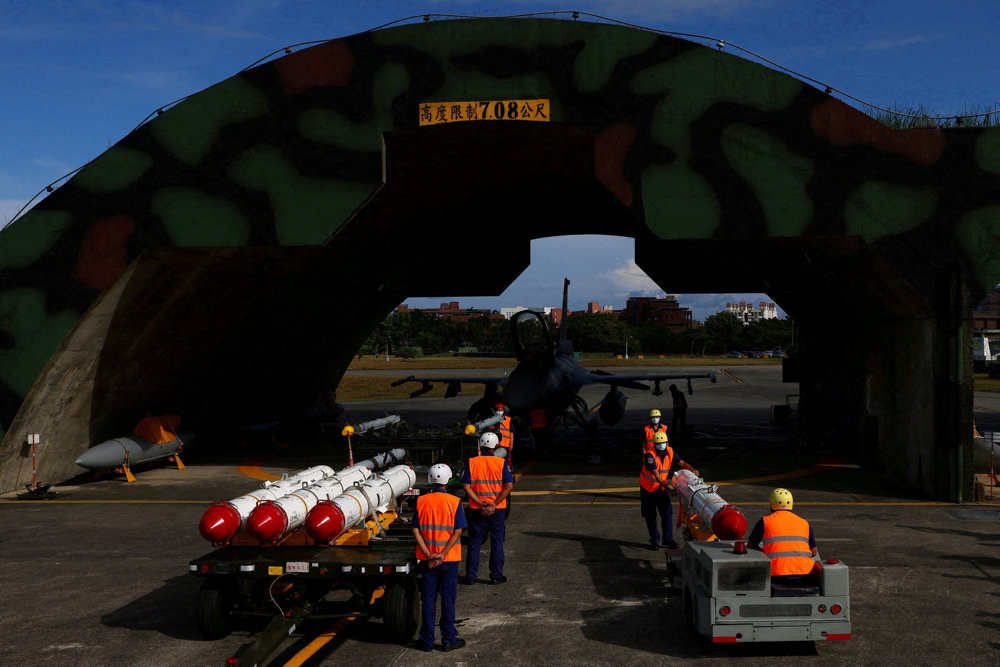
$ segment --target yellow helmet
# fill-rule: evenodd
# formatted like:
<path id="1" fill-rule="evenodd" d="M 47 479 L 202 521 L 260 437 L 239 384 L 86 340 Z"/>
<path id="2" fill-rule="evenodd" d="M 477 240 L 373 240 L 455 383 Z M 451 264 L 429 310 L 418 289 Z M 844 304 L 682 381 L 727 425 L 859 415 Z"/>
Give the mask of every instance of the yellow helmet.
<path id="1" fill-rule="evenodd" d="M 661 417 L 661 411 L 658 409 L 652 409 L 649 413 L 649 418 L 656 417 Z"/>
<path id="2" fill-rule="evenodd" d="M 790 511 L 793 507 L 793 496 L 789 490 L 782 488 L 775 488 L 770 495 L 770 506 L 772 510 L 785 509 Z"/>
<path id="3" fill-rule="evenodd" d="M 659 431 L 654 434 L 653 439 L 653 444 L 666 443 L 669 441 L 668 438 L 667 433 L 662 431 Z"/>

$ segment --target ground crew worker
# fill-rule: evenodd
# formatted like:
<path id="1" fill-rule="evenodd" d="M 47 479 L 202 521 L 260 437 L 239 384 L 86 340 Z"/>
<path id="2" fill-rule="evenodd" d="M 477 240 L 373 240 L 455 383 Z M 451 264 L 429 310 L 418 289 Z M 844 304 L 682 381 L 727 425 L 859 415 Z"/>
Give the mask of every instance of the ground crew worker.
<path id="1" fill-rule="evenodd" d="M 670 496 L 676 494 L 670 479 L 670 471 L 675 455 L 673 450 L 668 444 L 667 433 L 660 431 L 653 435 L 654 449 L 644 454 L 644 464 L 639 477 L 641 514 L 645 520 L 649 534 L 649 549 L 656 550 L 660 544 L 660 533 L 657 529 L 657 511 L 660 515 L 663 541 L 662 546 L 668 549 L 679 549 L 678 545 L 673 539 L 673 526 Z M 678 466 L 698 474 L 696 470 L 682 460 L 677 459 Z"/>
<path id="2" fill-rule="evenodd" d="M 503 403 L 500 402 L 495 405 L 494 410 L 495 415 L 502 417 L 501 421 L 493 426 L 490 430 L 496 433 L 499 439 L 496 453 L 501 454 L 501 449 L 505 452 L 504 456 L 507 458 L 508 466 L 513 470 L 512 458 L 511 454 L 513 446 L 513 432 L 512 421 L 510 415 L 506 414 L 506 409 Z"/>
<path id="3" fill-rule="evenodd" d="M 762 550 L 770 559 L 772 580 L 782 583 L 797 585 L 808 583 L 815 578 L 814 571 L 817 553 L 813 531 L 808 522 L 792 512 L 793 498 L 791 492 L 783 488 L 776 488 L 771 492 L 770 501 L 771 513 L 761 518 L 750 533 L 747 541 L 751 547 Z"/>
<path id="4" fill-rule="evenodd" d="M 667 426 L 661 422 L 661 411 L 658 409 L 652 409 L 649 414 L 650 423 L 644 427 L 644 438 L 643 453 L 653 451 L 654 445 L 653 441 L 655 433 L 660 432 L 666 434 L 668 430 Z"/>
<path id="5" fill-rule="evenodd" d="M 434 487 L 430 493 L 417 497 L 416 513 L 412 530 L 417 543 L 416 556 L 419 562 L 418 570 L 421 574 L 422 623 L 416 647 L 426 652 L 433 650 L 435 634 L 435 617 L 437 598 L 441 597 L 441 615 L 440 624 L 442 651 L 450 651 L 465 646 L 465 640 L 457 637 L 457 630 L 455 626 L 455 606 L 461 549 L 460 538 L 467 523 L 459 498 L 447 492 L 446 485 L 453 475 L 450 467 L 444 464 L 435 464 L 429 469 L 428 480 Z"/>
<path id="6" fill-rule="evenodd" d="M 672 421 L 671 430 L 675 437 L 682 435 L 686 427 L 686 419 L 687 401 L 683 391 L 679 390 L 676 385 L 671 384 L 669 388 L 672 398 Z"/>
<path id="7" fill-rule="evenodd" d="M 469 523 L 466 568 L 466 576 L 461 580 L 463 584 L 471 585 L 475 583 L 478 571 L 481 544 L 488 530 L 490 538 L 490 554 L 489 567 L 490 583 L 496 585 L 507 581 L 504 571 L 505 510 L 508 496 L 513 488 L 513 478 L 506 460 L 493 454 L 499 440 L 497 433 L 487 432 L 480 437 L 481 455 L 470 459 L 462 475 L 463 488 L 469 501 Z"/>

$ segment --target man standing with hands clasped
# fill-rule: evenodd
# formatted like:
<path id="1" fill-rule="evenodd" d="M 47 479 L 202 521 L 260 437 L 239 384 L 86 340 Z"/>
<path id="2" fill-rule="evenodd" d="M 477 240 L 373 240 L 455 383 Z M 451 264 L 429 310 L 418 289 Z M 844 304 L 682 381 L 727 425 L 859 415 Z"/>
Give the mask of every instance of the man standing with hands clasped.
<path id="1" fill-rule="evenodd" d="M 455 603 L 457 595 L 458 570 L 461 559 L 461 546 L 459 540 L 467 522 L 458 497 L 448 493 L 446 487 L 453 474 L 450 467 L 444 464 L 435 464 L 429 469 L 428 482 L 434 486 L 431 492 L 418 497 L 412 533 L 417 541 L 416 556 L 421 577 L 422 621 L 417 647 L 426 652 L 432 651 L 434 645 L 437 598 L 441 597 L 441 650 L 448 651 L 464 647 L 465 639 L 458 638 L 455 623 Z"/>
<path id="2" fill-rule="evenodd" d="M 488 530 L 490 537 L 490 583 L 496 585 L 508 581 L 503 573 L 504 567 L 505 511 L 507 499 L 513 487 L 513 477 L 505 459 L 493 454 L 500 440 L 495 432 L 485 432 L 479 440 L 481 455 L 470 459 L 462 475 L 463 488 L 469 501 L 469 537 L 467 547 L 466 575 L 462 580 L 462 584 L 471 585 L 475 583 L 478 570 L 481 544 Z"/>

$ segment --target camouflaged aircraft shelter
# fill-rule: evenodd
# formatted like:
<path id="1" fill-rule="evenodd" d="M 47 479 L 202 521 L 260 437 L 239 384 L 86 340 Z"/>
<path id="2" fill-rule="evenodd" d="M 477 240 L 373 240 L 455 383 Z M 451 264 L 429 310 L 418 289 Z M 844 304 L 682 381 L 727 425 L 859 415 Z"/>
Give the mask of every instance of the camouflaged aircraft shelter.
<path id="1" fill-rule="evenodd" d="M 32 479 L 26 436 L 41 432 L 38 477 L 57 482 L 82 472 L 72 461 L 90 445 L 127 432 L 146 413 L 180 413 L 188 426 L 258 420 L 310 403 L 338 383 L 354 352 L 377 323 L 408 296 L 500 293 L 529 265 L 529 240 L 550 235 L 607 234 L 635 237 L 637 265 L 669 292 L 765 291 L 794 318 L 801 333 L 801 416 L 805 442 L 846 447 L 906 483 L 942 500 L 969 497 L 972 423 L 971 305 L 1000 279 L 1000 129 L 940 128 L 894 131 L 800 80 L 714 48 L 633 28 L 555 19 L 472 19 L 412 24 L 329 41 L 255 66 L 190 97 L 134 130 L 0 234 L 0 420 L 6 436 L 0 449 L 0 490 L 11 491 Z"/>

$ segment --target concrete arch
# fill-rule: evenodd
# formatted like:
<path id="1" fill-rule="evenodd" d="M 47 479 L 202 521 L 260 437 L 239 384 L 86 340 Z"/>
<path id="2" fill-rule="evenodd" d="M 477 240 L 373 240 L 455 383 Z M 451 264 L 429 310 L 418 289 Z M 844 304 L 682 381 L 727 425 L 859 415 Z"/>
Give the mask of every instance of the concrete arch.
<path id="1" fill-rule="evenodd" d="M 527 264 L 530 238 L 565 233 L 610 233 L 637 237 L 637 264 L 670 290 L 761 289 L 771 295 L 804 326 L 805 403 L 814 403 L 812 442 L 854 446 L 910 484 L 938 497 L 960 497 L 966 475 L 971 399 L 968 302 L 1000 279 L 995 231 L 1000 225 L 1000 131 L 968 128 L 893 131 L 800 81 L 731 55 L 682 40 L 617 26 L 544 19 L 480 19 L 404 26 L 331 41 L 252 68 L 190 97 L 125 137 L 0 235 L 0 421 L 6 433 L 0 452 L 0 490 L 11 490 L 25 479 L 22 443 L 29 432 L 44 431 L 43 475 L 58 479 L 74 474 L 73 458 L 92 442 L 120 433 L 149 409 L 172 408 L 200 418 L 237 418 L 308 401 L 335 384 L 369 328 L 406 297 L 439 292 L 500 293 Z M 437 102 L 545 99 L 549 122 L 457 122 L 420 128 L 419 117 Z M 455 283 L 455 268 L 485 253 L 505 258 Z"/>

